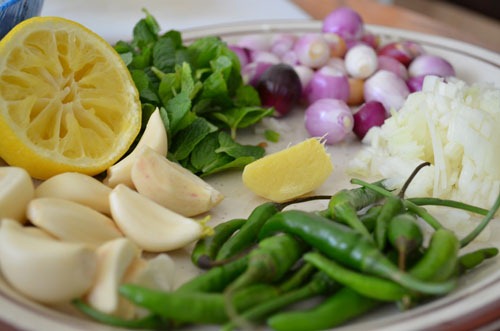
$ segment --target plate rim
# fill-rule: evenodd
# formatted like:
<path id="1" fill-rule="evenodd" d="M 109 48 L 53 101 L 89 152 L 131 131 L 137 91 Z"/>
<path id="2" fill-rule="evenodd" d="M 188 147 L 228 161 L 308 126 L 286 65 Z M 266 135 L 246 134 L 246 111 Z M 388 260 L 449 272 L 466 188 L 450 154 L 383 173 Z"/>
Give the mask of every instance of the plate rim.
<path id="1" fill-rule="evenodd" d="M 230 24 L 222 23 L 183 29 L 179 30 L 182 34 L 184 41 L 188 42 L 207 35 L 215 35 L 223 38 L 240 36 L 245 34 L 258 33 L 276 33 L 296 30 L 318 32 L 322 22 L 312 19 L 308 20 L 300 19 L 280 19 L 278 20 L 252 21 L 245 21 Z M 474 58 L 491 65 L 500 70 L 500 54 L 496 53 L 485 48 L 451 38 L 386 26 L 366 24 L 366 29 L 377 34 L 408 40 L 409 39 L 424 42 L 429 45 L 459 53 Z M 31 316 L 43 319 L 46 326 L 56 327 L 66 330 L 82 330 L 78 327 L 85 327 L 89 326 L 88 330 L 93 330 L 97 327 L 101 330 L 120 330 L 113 327 L 101 324 L 88 320 L 82 319 L 76 316 L 68 315 L 57 310 L 46 312 L 42 309 L 48 308 L 40 304 L 40 308 L 32 306 L 15 298 L 4 289 L 0 287 L 0 307 L 6 305 L 14 305 L 14 310 L 22 310 Z M 459 317 L 453 316 L 454 320 L 441 320 L 441 324 L 433 324 L 432 326 L 439 326 L 442 331 L 449 330 L 457 331 L 464 330 L 467 323 L 466 317 L 482 311 L 489 316 L 485 320 L 484 316 L 480 324 L 470 325 L 475 328 L 483 327 L 489 323 L 497 321 L 500 316 L 500 295 L 472 310 L 466 311 L 469 313 Z M 493 286 L 500 294 L 500 272 L 492 275 L 488 281 L 479 288 L 473 286 L 452 301 L 460 301 L 460 298 L 480 296 Z M 20 321 L 14 316 L 6 317 L 2 310 L 0 310 L 0 327 L 8 326 L 13 330 L 20 328 L 27 329 L 26 321 Z M 347 328 L 351 330 L 359 325 L 361 331 L 364 326 L 370 325 L 372 331 L 379 330 L 388 331 L 387 325 L 382 324 L 388 319 L 384 317 L 380 322 L 374 321 L 338 327 L 334 330 L 343 330 Z M 391 325 L 390 330 L 401 330 L 401 326 L 408 326 L 408 319 L 412 318 L 411 313 L 397 318 L 395 324 Z M 449 304 L 448 302 L 439 302 L 433 306 L 431 302 L 426 305 L 426 309 L 414 312 L 418 315 L 425 314 L 425 311 L 433 310 Z M 63 321 L 56 319 L 58 314 L 64 315 Z"/>

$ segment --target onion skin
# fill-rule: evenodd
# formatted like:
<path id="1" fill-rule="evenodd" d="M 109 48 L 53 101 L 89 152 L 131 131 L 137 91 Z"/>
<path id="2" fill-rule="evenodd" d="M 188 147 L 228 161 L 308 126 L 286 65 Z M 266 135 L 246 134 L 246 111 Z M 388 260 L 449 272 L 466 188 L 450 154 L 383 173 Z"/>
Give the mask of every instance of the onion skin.
<path id="1" fill-rule="evenodd" d="M 294 65 L 293 68 L 296 72 L 301 82 L 302 88 L 302 96 L 301 98 L 305 99 L 306 97 L 306 88 L 313 76 L 314 74 L 314 70 L 306 66 L 300 65 Z"/>
<path id="2" fill-rule="evenodd" d="M 364 93 L 365 101 L 377 101 L 381 102 L 388 113 L 393 109 L 397 111 L 401 108 L 410 92 L 406 82 L 392 72 L 385 70 L 379 70 L 372 76 L 365 81 L 364 88 Z"/>
<path id="3" fill-rule="evenodd" d="M 333 57 L 329 59 L 325 66 L 331 67 L 346 75 L 349 75 L 345 66 L 345 62 L 343 58 Z"/>
<path id="4" fill-rule="evenodd" d="M 340 7 L 329 14 L 323 19 L 322 30 L 324 32 L 328 32 L 335 33 L 342 37 L 346 42 L 350 40 L 356 40 L 360 39 L 363 35 L 364 31 L 364 24 L 361 16 L 355 11 L 348 7 Z"/>
<path id="5" fill-rule="evenodd" d="M 300 64 L 314 68 L 319 68 L 325 65 L 330 57 L 330 47 L 326 41 L 321 34 L 311 34 L 302 35 L 295 43 L 293 49 L 296 54 Z"/>
<path id="6" fill-rule="evenodd" d="M 297 36 L 293 34 L 287 33 L 282 33 L 274 36 L 271 40 L 271 44 L 270 51 L 275 54 L 279 57 L 283 57 L 283 55 L 292 50 L 295 43 L 297 39 Z"/>
<path id="7" fill-rule="evenodd" d="M 305 126 L 310 136 L 323 138 L 326 144 L 332 145 L 340 142 L 346 138 L 348 134 L 352 132 L 354 121 L 352 113 L 350 109 L 344 101 L 333 99 L 320 99 L 310 105 L 305 112 Z"/>
<path id="8" fill-rule="evenodd" d="M 400 62 L 406 67 L 418 56 L 425 53 L 424 49 L 418 44 L 414 42 L 406 41 L 402 41 L 400 42 L 393 42 L 385 45 L 381 47 L 378 51 L 378 55 L 383 55 L 388 56 L 394 58 Z"/>
<path id="9" fill-rule="evenodd" d="M 295 70 L 289 65 L 280 63 L 271 66 L 261 75 L 256 87 L 260 97 L 263 106 L 274 107 L 276 111 L 275 116 L 283 116 L 290 112 L 298 103 L 302 95 L 302 87 L 300 79 Z"/>
<path id="10" fill-rule="evenodd" d="M 343 58 L 345 54 L 347 51 L 347 46 L 345 41 L 342 37 L 335 33 L 327 32 L 323 33 L 323 37 L 329 46 L 330 48 L 330 57 L 333 58 Z"/>
<path id="11" fill-rule="evenodd" d="M 408 79 L 408 71 L 407 69 L 402 63 L 395 59 L 395 58 L 383 55 L 379 55 L 378 58 L 378 70 L 386 70 L 391 71 L 397 75 L 398 76 L 405 80 Z"/>
<path id="12" fill-rule="evenodd" d="M 320 99 L 328 98 L 341 100 L 345 102 L 348 100 L 350 92 L 349 89 L 349 84 L 347 76 L 341 72 L 333 68 L 327 66 L 316 71 L 306 88 L 307 101 L 311 104 Z"/>
<path id="13" fill-rule="evenodd" d="M 375 50 L 371 47 L 364 44 L 359 44 L 349 49 L 345 56 L 345 66 L 347 71 L 351 77 L 356 78 L 364 79 L 369 77 L 377 70 L 378 64 L 378 59 Z"/>
<path id="14" fill-rule="evenodd" d="M 384 122 L 387 117 L 387 114 L 384 107 L 380 102 L 376 101 L 370 101 L 363 104 L 353 115 L 354 121 L 353 132 L 361 141 L 366 134 L 372 127 L 381 126 Z"/>
<path id="15" fill-rule="evenodd" d="M 421 91 L 423 86 L 423 82 L 425 78 L 426 75 L 420 75 L 422 76 L 417 76 L 408 78 L 406 81 L 406 83 L 411 93 Z"/>
<path id="16" fill-rule="evenodd" d="M 228 45 L 229 49 L 233 51 L 237 56 L 240 62 L 241 68 L 242 68 L 248 64 L 249 63 L 250 63 L 250 53 L 248 49 L 239 46 L 233 45 Z"/>
<path id="17" fill-rule="evenodd" d="M 276 64 L 281 62 L 279 57 L 275 54 L 267 51 L 251 51 L 249 52 L 250 62 L 265 62 L 269 63 Z"/>
<path id="18" fill-rule="evenodd" d="M 359 105 L 364 102 L 364 80 L 355 78 L 350 78 L 348 79 L 349 83 L 349 87 L 350 93 L 347 103 L 348 105 L 353 106 Z"/>
<path id="19" fill-rule="evenodd" d="M 433 75 L 441 77 L 446 77 L 455 76 L 455 71 L 453 67 L 450 62 L 439 56 L 427 54 L 423 54 L 415 58 L 410 64 L 408 68 L 409 75 L 412 77 L 427 75 Z"/>
<path id="20" fill-rule="evenodd" d="M 270 67 L 274 64 L 267 62 L 250 62 L 242 68 L 242 77 L 244 82 L 255 87 L 258 83 L 262 74 Z"/>

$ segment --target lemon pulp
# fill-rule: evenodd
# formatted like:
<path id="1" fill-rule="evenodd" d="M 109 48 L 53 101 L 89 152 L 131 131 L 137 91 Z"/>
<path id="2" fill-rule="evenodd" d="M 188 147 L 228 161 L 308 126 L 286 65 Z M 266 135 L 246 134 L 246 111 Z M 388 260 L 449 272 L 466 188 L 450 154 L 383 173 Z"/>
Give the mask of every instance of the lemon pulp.
<path id="1" fill-rule="evenodd" d="M 91 175 L 99 174 L 117 161 L 128 149 L 140 130 L 141 110 L 138 92 L 126 66 L 110 44 L 94 33 L 76 22 L 56 17 L 35 17 L 18 25 L 0 41 L 0 155 L 8 164 L 25 168 L 34 178 L 45 179 L 64 171 L 76 171 Z"/>

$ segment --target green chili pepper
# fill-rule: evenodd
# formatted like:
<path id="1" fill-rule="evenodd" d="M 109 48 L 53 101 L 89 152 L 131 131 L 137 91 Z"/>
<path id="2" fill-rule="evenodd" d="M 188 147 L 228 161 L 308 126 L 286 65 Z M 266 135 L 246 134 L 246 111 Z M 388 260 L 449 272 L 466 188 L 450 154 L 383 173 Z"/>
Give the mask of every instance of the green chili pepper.
<path id="1" fill-rule="evenodd" d="M 458 262 L 458 271 L 457 269 L 458 274 L 463 274 L 467 271 L 474 268 L 480 264 L 485 260 L 497 256 L 499 251 L 497 247 L 489 247 L 488 248 L 484 248 L 473 251 L 460 256 L 459 255 Z"/>
<path id="2" fill-rule="evenodd" d="M 221 292 L 235 279 L 244 272 L 247 267 L 248 257 L 244 256 L 227 264 L 215 267 L 193 278 L 180 286 L 176 291 L 189 292 Z"/>
<path id="3" fill-rule="evenodd" d="M 421 259 L 408 271 L 412 276 L 425 281 L 441 281 L 449 279 L 455 271 L 457 266 L 459 247 L 459 241 L 455 234 L 451 231 L 446 229 L 438 229 L 432 234 L 428 248 Z"/>
<path id="4" fill-rule="evenodd" d="M 408 290 L 396 283 L 385 279 L 367 275 L 356 272 L 343 267 L 332 260 L 325 257 L 319 253 L 315 252 L 305 254 L 304 259 L 315 266 L 336 281 L 345 286 L 351 288 L 362 295 L 374 299 L 382 301 L 393 301 L 402 300 L 409 295 Z"/>
<path id="5" fill-rule="evenodd" d="M 384 250 L 386 245 L 388 227 L 390 222 L 393 217 L 400 213 L 404 210 L 402 199 L 395 197 L 387 197 L 384 203 L 376 220 L 375 227 L 375 241 L 379 249 L 380 250 Z"/>
<path id="6" fill-rule="evenodd" d="M 302 331 L 306 330 L 311 331 L 330 329 L 361 315 L 379 306 L 381 302 L 363 296 L 348 287 L 344 287 L 310 310 L 282 312 L 270 317 L 267 321 L 267 325 L 274 330 L 279 331 Z"/>
<path id="7" fill-rule="evenodd" d="M 225 291 L 229 293 L 235 290 L 257 282 L 266 282 L 270 283 L 280 280 L 300 258 L 307 247 L 303 242 L 287 234 L 282 234 L 274 236 L 268 237 L 259 242 L 258 246 L 248 254 L 248 264 L 245 272 L 232 282 Z"/>
<path id="8" fill-rule="evenodd" d="M 401 270 L 406 270 L 406 258 L 411 254 L 417 251 L 422 245 L 424 236 L 415 216 L 410 213 L 403 213 L 397 215 L 390 220 L 388 227 L 387 236 L 388 240 L 398 253 L 398 265 Z"/>
<path id="9" fill-rule="evenodd" d="M 151 312 L 176 323 L 194 323 L 221 324 L 228 321 L 228 315 L 226 311 L 226 299 L 223 294 L 219 293 L 172 292 L 168 292 L 149 289 L 141 286 L 130 284 L 126 284 L 119 287 L 119 293 L 134 303 L 149 310 Z M 278 296 L 279 293 L 275 287 L 265 284 L 258 284 L 243 289 L 236 292 L 231 299 L 231 304 L 238 312 L 243 311 L 261 302 L 267 301 Z"/>
<path id="10" fill-rule="evenodd" d="M 263 238 L 277 232 L 287 232 L 297 236 L 327 256 L 344 265 L 360 271 L 391 280 L 409 289 L 419 292 L 430 294 L 445 294 L 451 291 L 456 285 L 456 281 L 452 280 L 440 283 L 433 283 L 425 282 L 407 273 L 403 272 L 380 252 L 373 243 L 352 229 L 339 223 L 332 222 L 318 214 L 297 210 L 289 210 L 277 214 L 270 218 L 262 228 L 259 236 Z"/>
<path id="11" fill-rule="evenodd" d="M 382 207 L 382 205 L 374 205 L 367 210 L 359 216 L 359 218 L 364 225 L 367 230 L 371 232 L 375 229 L 376 220 L 381 211 Z"/>
<path id="12" fill-rule="evenodd" d="M 260 205 L 254 209 L 247 220 L 236 234 L 230 238 L 221 246 L 215 260 L 225 260 L 235 255 L 240 253 L 251 246 L 256 243 L 257 235 L 263 224 L 273 215 L 280 211 L 281 205 L 273 202 L 267 202 Z"/>
<path id="13" fill-rule="evenodd" d="M 357 212 L 363 208 L 368 206 L 376 202 L 382 198 L 382 196 L 373 190 L 368 190 L 362 187 L 361 188 L 349 189 L 351 190 L 345 189 L 341 190 L 332 196 L 329 202 L 328 208 L 326 212 L 326 216 L 332 219 L 335 219 L 347 224 L 367 238 L 371 238 L 370 234 L 359 218 Z"/>
<path id="14" fill-rule="evenodd" d="M 230 317 L 239 315 L 232 303 L 232 296 L 235 291 L 246 286 L 259 282 L 273 283 L 281 279 L 301 257 L 307 246 L 301 241 L 287 234 L 282 234 L 265 238 L 259 242 L 259 246 L 248 254 L 248 266 L 244 273 L 240 276 L 227 287 L 224 292 L 226 299 L 226 309 Z"/>
<path id="15" fill-rule="evenodd" d="M 286 207 L 293 204 L 305 202 L 313 200 L 330 199 L 332 196 L 321 195 L 296 198 L 292 200 L 280 203 L 270 202 L 266 202 L 258 206 L 252 211 L 247 220 L 236 234 L 228 239 L 221 247 L 216 257 L 216 261 L 223 261 L 245 251 L 257 242 L 257 236 L 263 224 L 273 215 L 282 210 Z"/>
<path id="16" fill-rule="evenodd" d="M 309 263 L 305 263 L 288 278 L 278 286 L 281 292 L 287 292 L 300 286 L 307 280 L 308 280 L 313 273 L 316 272 L 316 268 Z"/>
<path id="17" fill-rule="evenodd" d="M 419 216 L 428 224 L 434 229 L 436 230 L 443 227 L 441 223 L 434 217 L 423 207 L 419 206 L 407 199 L 404 199 L 403 202 L 406 209 L 411 212 Z M 381 185 L 374 185 L 359 179 L 353 178 L 355 179 L 351 179 L 351 183 L 359 185 L 363 187 L 374 191 L 380 194 L 385 197 L 394 197 L 393 193 L 392 193 L 386 189 Z"/>
<path id="18" fill-rule="evenodd" d="M 322 272 L 317 272 L 309 282 L 304 286 L 283 294 L 273 299 L 261 303 L 243 312 L 243 314 L 239 316 L 238 315 L 232 316 L 231 321 L 223 327 L 223 330 L 231 330 L 238 326 L 248 329 L 252 329 L 250 323 L 261 321 L 271 314 L 281 309 L 290 305 L 318 295 L 332 292 L 338 288 L 338 284 Z"/>
<path id="19" fill-rule="evenodd" d="M 235 232 L 239 230 L 246 221 L 246 219 L 241 219 L 234 219 L 221 223 L 214 227 L 214 234 L 203 238 L 197 241 L 191 255 L 192 263 L 203 269 L 208 269 L 214 266 L 214 261 L 220 248 Z"/>
<path id="20" fill-rule="evenodd" d="M 99 322 L 104 324 L 113 326 L 126 328 L 131 329 L 149 329 L 156 330 L 169 329 L 170 323 L 164 319 L 157 315 L 153 314 L 147 316 L 142 318 L 132 320 L 128 320 L 117 317 L 112 315 L 106 314 L 93 308 L 85 303 L 84 301 L 78 299 L 73 301 L 73 305 L 80 311 L 86 315 Z"/>

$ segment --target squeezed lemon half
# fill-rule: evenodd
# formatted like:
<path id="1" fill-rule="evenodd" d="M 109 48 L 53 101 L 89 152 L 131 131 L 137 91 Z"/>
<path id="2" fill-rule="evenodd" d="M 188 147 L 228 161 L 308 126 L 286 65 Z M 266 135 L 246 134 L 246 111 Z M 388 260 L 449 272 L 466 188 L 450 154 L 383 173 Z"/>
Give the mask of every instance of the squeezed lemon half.
<path id="1" fill-rule="evenodd" d="M 297 144 L 272 154 L 270 154 L 247 165 L 243 170 L 242 179 L 244 185 L 257 195 L 276 202 L 283 202 L 306 194 L 320 187 L 328 178 L 334 169 L 330 157 L 327 153 L 323 144 L 318 138 L 309 138 Z"/>
<path id="2" fill-rule="evenodd" d="M 74 171 L 90 175 L 98 174 L 116 162 L 129 148 L 140 130 L 141 120 L 141 107 L 138 92 L 125 64 L 113 47 L 98 35 L 76 22 L 56 17 L 35 17 L 22 22 L 9 32 L 0 42 L 0 157 L 10 165 L 24 167 L 34 178 L 45 179 L 63 172 Z"/>

